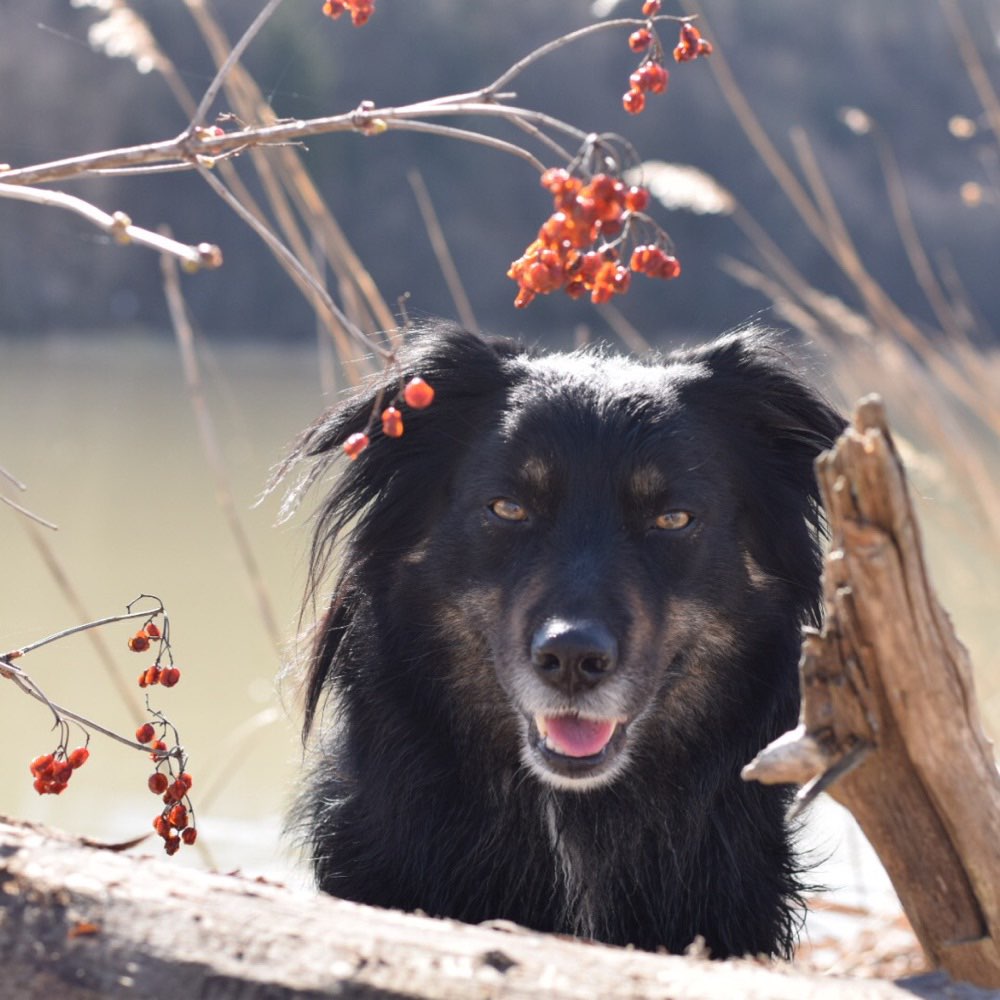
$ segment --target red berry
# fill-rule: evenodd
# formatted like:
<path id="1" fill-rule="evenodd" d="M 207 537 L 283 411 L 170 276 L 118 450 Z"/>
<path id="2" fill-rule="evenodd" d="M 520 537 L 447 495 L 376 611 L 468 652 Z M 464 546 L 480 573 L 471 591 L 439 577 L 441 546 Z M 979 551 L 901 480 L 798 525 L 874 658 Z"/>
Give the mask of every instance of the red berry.
<path id="1" fill-rule="evenodd" d="M 188 791 L 193 786 L 193 778 L 188 772 L 183 772 L 179 775 L 177 780 L 183 784 Z"/>
<path id="2" fill-rule="evenodd" d="M 564 189 L 570 178 L 568 171 L 563 168 L 548 168 L 542 174 L 540 180 L 540 184 L 553 195 L 559 195 Z"/>
<path id="3" fill-rule="evenodd" d="M 703 55 L 709 55 L 712 51 L 712 45 L 700 36 L 698 29 L 692 24 L 686 22 L 681 26 L 678 44 L 673 51 L 674 59 L 679 62 L 689 61 Z"/>
<path id="4" fill-rule="evenodd" d="M 415 409 L 424 409 L 432 404 L 435 393 L 433 387 L 420 377 L 413 377 L 404 388 L 403 397 L 407 405 Z"/>
<path id="5" fill-rule="evenodd" d="M 161 772 L 156 772 L 148 778 L 148 786 L 151 792 L 155 794 L 160 795 L 164 792 L 170 783 L 167 775 Z"/>
<path id="6" fill-rule="evenodd" d="M 184 843 L 188 845 L 192 845 L 196 842 L 197 836 L 197 829 L 194 827 L 187 827 L 181 834 L 181 838 Z"/>
<path id="7" fill-rule="evenodd" d="M 68 756 L 68 762 L 72 769 L 76 769 L 82 766 L 89 758 L 89 750 L 85 747 L 80 747 L 73 750 Z"/>
<path id="8" fill-rule="evenodd" d="M 645 0 L 642 9 L 642 14 L 647 17 L 654 17 L 660 12 L 661 6 L 661 0 Z"/>
<path id="9" fill-rule="evenodd" d="M 635 52 L 639 52 L 643 51 L 649 47 L 652 37 L 651 32 L 644 27 L 637 30 L 630 35 L 628 40 L 629 47 Z"/>
<path id="10" fill-rule="evenodd" d="M 663 93 L 666 89 L 669 78 L 668 71 L 658 62 L 646 62 L 630 76 L 630 85 L 635 90 L 656 93 Z"/>
<path id="11" fill-rule="evenodd" d="M 631 278 L 631 272 L 623 266 L 618 265 L 615 270 L 612 280 L 614 291 L 618 294 L 624 294 L 629 289 Z"/>
<path id="12" fill-rule="evenodd" d="M 147 722 L 137 728 L 135 735 L 137 742 L 145 744 L 151 742 L 155 735 L 155 731 L 153 725 Z"/>
<path id="13" fill-rule="evenodd" d="M 664 255 L 663 259 L 657 272 L 656 276 L 668 280 L 676 278 L 681 274 L 681 266 L 676 257 L 669 255 Z"/>
<path id="14" fill-rule="evenodd" d="M 168 822 L 174 827 L 179 830 L 184 829 L 187 825 L 187 811 L 185 807 L 178 803 L 171 808 L 167 815 Z"/>
<path id="15" fill-rule="evenodd" d="M 54 755 L 50 753 L 36 758 L 30 765 L 29 769 L 31 774 L 36 777 L 40 777 L 47 776 L 51 771 L 54 761 Z"/>
<path id="16" fill-rule="evenodd" d="M 144 627 L 144 631 L 147 636 L 152 639 L 158 639 L 162 636 L 160 630 L 156 624 L 152 622 L 148 622 Z"/>
<path id="17" fill-rule="evenodd" d="M 647 88 L 651 93 L 662 93 L 666 90 L 669 78 L 669 74 L 666 68 L 661 64 L 657 62 L 651 62 L 646 64 L 645 71 L 645 76 Z"/>
<path id="18" fill-rule="evenodd" d="M 645 105 L 645 98 L 643 93 L 638 90 L 629 90 L 623 97 L 622 103 L 626 112 L 630 114 L 640 114 Z"/>
<path id="19" fill-rule="evenodd" d="M 635 186 L 629 188 L 626 193 L 625 200 L 626 208 L 630 211 L 637 212 L 641 212 L 645 210 L 649 203 L 649 194 L 647 190 L 641 187 Z"/>
<path id="20" fill-rule="evenodd" d="M 160 683 L 165 687 L 169 688 L 175 686 L 179 681 L 181 673 L 179 669 L 175 667 L 170 667 L 162 670 L 160 678 Z"/>
<path id="21" fill-rule="evenodd" d="M 152 664 L 145 673 L 145 686 L 151 686 L 160 683 L 162 678 L 162 670 L 157 666 Z"/>
<path id="22" fill-rule="evenodd" d="M 138 686 L 141 688 L 146 688 L 148 684 L 146 671 L 142 671 L 138 677 Z"/>
<path id="23" fill-rule="evenodd" d="M 67 760 L 58 764 L 53 768 L 51 780 L 56 783 L 67 783 L 72 775 L 73 767 Z"/>
<path id="24" fill-rule="evenodd" d="M 384 434 L 389 437 L 397 438 L 403 435 L 404 429 L 402 415 L 398 409 L 393 406 L 389 406 L 381 413 L 382 429 Z"/>
<path id="25" fill-rule="evenodd" d="M 171 856 L 177 852 L 181 846 L 181 842 L 179 836 L 170 836 L 165 839 L 164 848 L 167 855 Z"/>
<path id="26" fill-rule="evenodd" d="M 362 432 L 350 435 L 343 445 L 343 450 L 349 459 L 355 460 L 368 445 L 369 441 L 368 435 Z"/>
<path id="27" fill-rule="evenodd" d="M 143 652 L 148 650 L 150 644 L 147 636 L 144 631 L 140 631 L 128 640 L 128 648 L 135 652 Z"/>

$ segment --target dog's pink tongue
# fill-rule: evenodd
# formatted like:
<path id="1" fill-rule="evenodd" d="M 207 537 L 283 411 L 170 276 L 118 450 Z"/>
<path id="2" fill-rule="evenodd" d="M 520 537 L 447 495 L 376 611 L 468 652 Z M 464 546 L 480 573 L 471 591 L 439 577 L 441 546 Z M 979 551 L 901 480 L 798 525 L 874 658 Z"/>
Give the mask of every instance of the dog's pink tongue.
<path id="1" fill-rule="evenodd" d="M 549 744 L 559 753 L 571 757 L 585 757 L 599 753 L 609 742 L 616 727 L 615 720 L 595 720 L 566 715 L 545 717 L 543 721 Z"/>

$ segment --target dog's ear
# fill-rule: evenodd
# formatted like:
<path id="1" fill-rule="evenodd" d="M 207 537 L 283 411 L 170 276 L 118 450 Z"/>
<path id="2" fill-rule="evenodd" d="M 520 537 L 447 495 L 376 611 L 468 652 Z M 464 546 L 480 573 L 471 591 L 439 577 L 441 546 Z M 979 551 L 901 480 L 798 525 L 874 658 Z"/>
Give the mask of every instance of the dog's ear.
<path id="1" fill-rule="evenodd" d="M 502 404 L 506 392 L 518 378 L 515 358 L 524 351 L 514 341 L 481 337 L 453 327 L 438 327 L 413 334 L 396 361 L 348 399 L 327 411 L 298 441 L 286 467 L 308 463 L 311 467 L 291 495 L 296 499 L 337 461 L 343 470 L 318 513 L 312 569 L 320 572 L 335 540 L 351 521 L 351 545 L 355 556 L 363 556 L 380 546 L 400 552 L 417 539 L 446 491 L 454 465 L 470 439 Z M 418 375 L 434 389 L 433 403 L 419 411 L 398 402 L 404 421 L 403 435 L 393 439 L 383 434 L 378 411 L 393 402 L 403 384 Z M 352 462 L 343 455 L 343 445 L 351 435 L 367 430 L 371 442 Z"/>
<path id="2" fill-rule="evenodd" d="M 682 353 L 677 359 L 702 371 L 682 391 L 697 401 L 699 410 L 732 442 L 732 453 L 741 468 L 743 505 L 752 509 L 751 526 L 782 525 L 777 544 L 766 545 L 776 534 L 762 530 L 756 555 L 777 576 L 815 594 L 815 581 L 818 577 L 819 553 L 815 539 L 824 527 L 814 464 L 818 454 L 831 447 L 846 425 L 845 419 L 803 378 L 772 332 L 750 329 L 722 337 L 706 346 Z M 808 600 L 810 618 L 818 614 L 816 596 Z"/>

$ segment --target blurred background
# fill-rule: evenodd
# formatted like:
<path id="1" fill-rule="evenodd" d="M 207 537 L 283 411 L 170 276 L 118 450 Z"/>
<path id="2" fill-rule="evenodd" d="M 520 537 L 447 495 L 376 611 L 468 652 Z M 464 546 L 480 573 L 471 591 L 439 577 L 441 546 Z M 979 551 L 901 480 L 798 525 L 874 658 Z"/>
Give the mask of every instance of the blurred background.
<path id="1" fill-rule="evenodd" d="M 700 340 L 752 320 L 785 328 L 828 395 L 845 407 L 870 390 L 883 393 L 911 472 L 935 582 L 973 656 L 986 728 L 996 738 L 1000 725 L 1000 346 L 993 320 L 1000 312 L 1000 4 L 996 0 L 842 1 L 709 0 L 664 11 L 696 14 L 715 55 L 671 70 L 670 90 L 633 117 L 620 101 L 639 58 L 625 45 L 629 28 L 592 35 L 542 59 L 514 82 L 518 106 L 536 108 L 587 131 L 618 132 L 647 160 L 698 169 L 675 172 L 649 165 L 646 177 L 662 200 L 651 210 L 673 239 L 684 275 L 670 284 L 640 279 L 609 310 L 554 294 L 518 311 L 506 272 L 551 209 L 530 165 L 490 148 L 425 134 L 330 135 L 233 161 L 246 194 L 325 279 L 335 299 L 363 330 L 386 329 L 401 318 L 464 317 L 482 329 L 561 349 L 593 339 L 634 350 Z M 185 849 L 177 860 L 304 880 L 279 829 L 300 762 L 294 684 L 279 690 L 278 674 L 294 655 L 309 539 L 308 511 L 277 527 L 278 499 L 253 504 L 297 432 L 366 370 L 365 350 L 345 341 L 334 319 L 318 314 L 260 240 L 194 173 L 78 179 L 52 184 L 151 229 L 166 223 L 180 241 L 218 243 L 225 266 L 181 279 L 189 330 L 169 313 L 159 258 L 143 248 L 123 247 L 73 214 L 0 198 L 0 460 L 0 494 L 59 526 L 57 533 L 0 504 L 0 648 L 11 649 L 83 620 L 113 614 L 141 592 L 157 594 L 167 606 L 182 683 L 153 699 L 177 724 L 191 759 L 203 852 Z M 263 6 L 243 1 L 0 0 L 0 159 L 14 168 L 178 134 L 214 73 L 216 62 Z M 365 99 L 392 106 L 480 88 L 540 43 L 601 18 L 639 16 L 640 1 L 557 4 L 382 0 L 363 30 L 320 15 L 321 0 L 288 0 L 254 42 L 216 108 L 250 122 L 346 113 Z M 114 841 L 146 832 L 157 801 L 144 789 L 150 762 L 97 736 L 89 763 L 62 797 L 36 796 L 26 762 L 53 747 L 46 710 L 6 685 L 0 705 L 0 811 Z M 58 643 L 21 661 L 53 700 L 126 733 L 144 718 L 127 624 L 102 629 L 103 651 L 86 634 Z M 857 842 L 839 813 L 827 808 L 812 826 L 824 853 Z M 434 234 L 447 244 L 474 316 L 454 300 L 432 244 Z M 551 154 L 503 121 L 452 120 L 525 145 L 544 159 Z M 868 862 L 845 866 L 841 852 L 835 880 L 868 883 Z"/>

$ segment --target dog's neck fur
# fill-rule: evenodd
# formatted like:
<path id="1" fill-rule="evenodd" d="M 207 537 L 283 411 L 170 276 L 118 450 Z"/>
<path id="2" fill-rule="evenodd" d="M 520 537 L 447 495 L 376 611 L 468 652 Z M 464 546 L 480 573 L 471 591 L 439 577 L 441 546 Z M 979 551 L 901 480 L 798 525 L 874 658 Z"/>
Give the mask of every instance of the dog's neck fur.
<path id="1" fill-rule="evenodd" d="M 543 811 L 549 843 L 556 861 L 557 889 L 563 897 L 566 923 L 573 928 L 574 936 L 591 939 L 597 937 L 597 926 L 596 919 L 599 907 L 597 889 L 598 885 L 589 852 L 573 842 L 563 826 L 562 808 L 558 796 L 553 793 L 545 793 L 543 804 Z"/>

